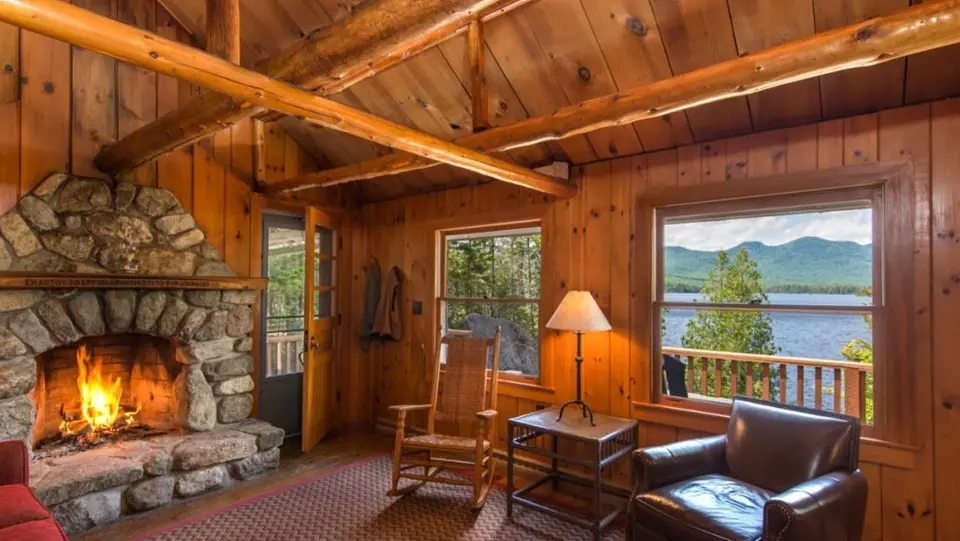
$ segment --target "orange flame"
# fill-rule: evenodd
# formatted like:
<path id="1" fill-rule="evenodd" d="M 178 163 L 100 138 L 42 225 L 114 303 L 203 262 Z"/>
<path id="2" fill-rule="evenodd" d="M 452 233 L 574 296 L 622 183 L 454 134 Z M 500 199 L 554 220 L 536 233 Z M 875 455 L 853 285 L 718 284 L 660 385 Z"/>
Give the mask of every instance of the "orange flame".
<path id="1" fill-rule="evenodd" d="M 81 415 L 84 421 L 74 422 L 64 421 L 61 425 L 61 431 L 67 434 L 74 434 L 88 426 L 92 432 L 102 431 L 112 429 L 121 417 L 126 425 L 136 424 L 135 417 L 141 408 L 134 412 L 125 412 L 120 403 L 123 394 L 121 378 L 117 377 L 110 383 L 102 373 L 102 362 L 98 360 L 92 363 L 92 356 L 85 345 L 80 345 L 77 351 L 77 362 L 79 371 L 78 386 L 81 397 Z"/>

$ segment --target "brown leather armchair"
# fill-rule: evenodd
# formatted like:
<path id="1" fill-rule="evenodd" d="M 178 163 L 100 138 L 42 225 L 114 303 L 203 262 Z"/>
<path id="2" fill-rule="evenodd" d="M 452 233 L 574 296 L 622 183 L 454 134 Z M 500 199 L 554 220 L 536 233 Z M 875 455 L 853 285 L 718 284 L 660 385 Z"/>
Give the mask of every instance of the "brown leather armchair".
<path id="1" fill-rule="evenodd" d="M 858 469 L 860 426 L 857 418 L 738 397 L 734 402 L 727 434 L 639 450 L 632 455 L 637 482 L 628 507 L 628 541 L 858 541 L 862 536 L 868 483 Z"/>

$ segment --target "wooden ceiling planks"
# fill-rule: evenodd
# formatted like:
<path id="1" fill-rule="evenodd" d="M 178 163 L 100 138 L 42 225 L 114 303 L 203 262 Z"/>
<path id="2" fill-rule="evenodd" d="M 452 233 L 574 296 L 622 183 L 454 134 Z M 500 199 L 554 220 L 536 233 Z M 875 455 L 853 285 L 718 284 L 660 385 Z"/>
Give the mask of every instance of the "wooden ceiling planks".
<path id="1" fill-rule="evenodd" d="M 537 0 L 485 25 L 491 125 L 502 126 L 532 116 L 542 115 L 587 97 L 631 88 L 820 31 L 906 7 L 910 0 L 726 0 Z M 623 128 L 511 151 L 507 154 L 517 163 L 536 166 L 556 159 L 582 163 L 640 148 L 649 151 L 714 140 L 727 135 L 803 124 L 819 120 L 960 95 L 960 47 L 950 47 L 881 65 L 794 84 L 757 95 L 704 106 L 687 112 L 634 124 L 637 141 Z M 464 36 L 458 36 L 407 61 L 406 72 L 385 73 L 336 99 L 449 139 L 470 128 L 470 84 Z M 298 37 L 299 33 L 347 16 L 355 0 L 242 0 L 244 51 L 255 48 L 261 56 Z M 305 126 L 296 137 L 322 164 L 350 164 L 383 151 L 382 147 L 321 128 Z M 444 166 L 364 183 L 363 196 L 380 199 L 396 196 L 396 186 L 419 191 L 425 186 L 447 186 L 451 181 L 476 182 L 476 177 Z M 164 5 L 174 4 L 202 19 L 203 0 L 161 0 Z M 579 67 L 589 69 L 590 81 L 581 80 Z"/>
<path id="2" fill-rule="evenodd" d="M 673 73 L 678 75 L 738 57 L 727 3 L 720 1 L 682 0 L 651 0 Z M 753 130 L 747 98 L 735 98 L 698 107 L 687 112 L 696 141 L 705 141 L 748 133 Z"/>
<path id="3" fill-rule="evenodd" d="M 899 59 L 885 64 L 823 76 L 820 82 L 823 117 L 827 119 L 851 116 L 903 105 L 906 59 Z M 911 0 L 842 0 L 844 1 L 814 2 L 814 13 L 817 33 L 908 7 Z"/>
<path id="4" fill-rule="evenodd" d="M 960 95 L 960 46 L 956 45 L 915 55 L 907 58 L 905 98 L 905 104 L 915 104 Z"/>
<path id="5" fill-rule="evenodd" d="M 813 0 L 780 0 L 776 2 L 765 0 L 728 0 L 739 55 L 744 55 L 815 34 L 813 10 Z M 753 125 L 756 130 L 766 130 L 778 127 L 800 125 L 819 121 L 821 117 L 821 108 L 819 79 L 810 79 L 748 96 Z"/>
<path id="6" fill-rule="evenodd" d="M 538 43 L 526 17 L 527 6 L 488 23 L 485 28 L 486 41 L 493 58 L 500 66 L 530 116 L 537 116 L 551 113 L 561 107 L 569 104 L 557 80 L 549 61 Z M 555 155 L 561 155 L 574 164 L 597 160 L 597 156 L 589 140 L 584 135 L 548 144 Z"/>
<path id="7" fill-rule="evenodd" d="M 488 56 L 484 66 L 488 93 L 490 116 L 489 120 L 492 127 L 507 125 L 524 119 L 529 116 L 499 65 L 485 46 L 485 52 Z M 466 92 L 471 93 L 471 79 L 466 36 L 457 36 L 441 44 L 439 48 L 448 64 Z M 508 152 L 510 156 L 518 163 L 526 165 L 539 165 L 551 161 L 550 150 L 544 145 L 536 145 Z"/>
<path id="8" fill-rule="evenodd" d="M 544 67 L 553 71 L 566 98 L 567 104 L 583 102 L 588 99 L 613 93 L 618 90 L 580 0 L 554 0 L 550 2 L 535 2 L 523 9 L 535 38 L 546 55 L 547 63 Z M 604 159 L 637 153 L 643 150 L 638 135 L 631 125 L 597 131 L 587 135 L 598 157 Z"/>
<path id="9" fill-rule="evenodd" d="M 671 77 L 672 73 L 661 38 L 658 24 L 654 16 L 649 0 L 587 0 L 582 3 L 600 47 L 618 89 L 625 90 Z M 645 150 L 652 151 L 693 143 L 693 136 L 689 126 L 686 111 L 633 124 Z"/>

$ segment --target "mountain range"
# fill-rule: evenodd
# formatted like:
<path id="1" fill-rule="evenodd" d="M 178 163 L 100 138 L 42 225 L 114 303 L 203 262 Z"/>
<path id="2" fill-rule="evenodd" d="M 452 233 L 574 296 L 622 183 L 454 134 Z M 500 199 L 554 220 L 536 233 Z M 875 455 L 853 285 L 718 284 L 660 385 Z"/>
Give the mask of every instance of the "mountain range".
<path id="1" fill-rule="evenodd" d="M 848 241 L 833 241 L 817 237 L 803 237 L 781 245 L 771 246 L 758 242 L 745 242 L 725 251 L 732 255 L 745 248 L 752 258 L 757 261 L 763 280 L 764 287 L 770 292 L 824 292 L 853 293 L 872 284 L 872 245 L 863 245 Z M 679 292 L 698 292 L 709 272 L 714 267 L 718 252 L 693 250 L 677 246 L 665 246 L 665 290 Z"/>

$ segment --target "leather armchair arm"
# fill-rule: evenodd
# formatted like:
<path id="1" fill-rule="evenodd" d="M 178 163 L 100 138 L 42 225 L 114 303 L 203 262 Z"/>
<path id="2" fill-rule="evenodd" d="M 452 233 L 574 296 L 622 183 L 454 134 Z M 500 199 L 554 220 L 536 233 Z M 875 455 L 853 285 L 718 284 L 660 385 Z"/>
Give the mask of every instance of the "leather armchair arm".
<path id="1" fill-rule="evenodd" d="M 712 473 L 723 473 L 725 466 L 726 436 L 716 436 L 678 442 L 667 445 L 637 450 L 633 454 L 633 461 L 637 482 L 634 492 L 645 492 L 689 478 Z"/>
<path id="2" fill-rule="evenodd" d="M 19 440 L 8 441 L 0 442 L 0 486 L 7 485 L 20 484 L 27 485 L 29 481 L 29 453 L 25 444 Z"/>
<path id="3" fill-rule="evenodd" d="M 776 539 L 780 541 L 803 541 L 822 538 L 859 539 L 862 533 L 867 494 L 867 482 L 859 471 L 851 473 L 837 471 L 814 479 L 792 488 L 767 501 L 764 508 L 764 539 Z"/>

